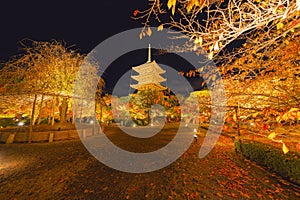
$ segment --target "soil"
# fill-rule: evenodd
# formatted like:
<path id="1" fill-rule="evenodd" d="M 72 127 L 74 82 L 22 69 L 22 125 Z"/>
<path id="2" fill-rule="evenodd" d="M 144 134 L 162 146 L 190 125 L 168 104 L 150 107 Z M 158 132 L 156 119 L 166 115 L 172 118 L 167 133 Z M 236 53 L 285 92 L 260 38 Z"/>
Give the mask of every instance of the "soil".
<path id="1" fill-rule="evenodd" d="M 231 138 L 221 136 L 213 150 L 205 158 L 199 159 L 198 153 L 204 138 L 199 135 L 198 142 L 193 142 L 187 151 L 176 161 L 163 169 L 152 172 L 137 174 L 118 171 L 108 167 L 96 160 L 85 148 L 80 140 L 63 141 L 51 143 L 9 144 L 0 145 L 0 199 L 99 199 L 103 200 L 124 199 L 240 199 L 300 199 L 300 190 L 298 186 L 291 183 L 257 165 L 237 156 Z M 124 134 L 116 127 L 109 127 L 105 134 L 116 144 L 124 149 L 136 152 L 148 152 L 160 148 L 173 138 L 172 129 L 164 129 L 158 136 L 154 137 L 145 145 L 138 144 L 139 140 L 134 140 Z"/>

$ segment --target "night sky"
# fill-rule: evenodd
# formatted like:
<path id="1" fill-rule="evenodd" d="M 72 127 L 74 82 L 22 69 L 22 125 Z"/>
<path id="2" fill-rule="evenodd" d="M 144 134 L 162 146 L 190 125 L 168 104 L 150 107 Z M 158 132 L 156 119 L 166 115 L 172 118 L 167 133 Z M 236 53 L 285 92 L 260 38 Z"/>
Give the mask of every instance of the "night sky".
<path id="1" fill-rule="evenodd" d="M 68 46 L 74 45 L 82 53 L 88 53 L 104 40 L 115 34 L 134 28 L 142 27 L 141 21 L 134 21 L 131 17 L 135 9 L 142 10 L 147 7 L 148 0 L 119 0 L 111 1 L 107 0 L 89 1 L 43 1 L 5 1 L 0 3 L 0 20 L 1 26 L 0 49 L 0 60 L 5 61 L 10 57 L 19 53 L 18 49 L 20 41 L 27 38 L 37 41 L 49 41 L 53 39 L 66 42 Z M 107 83 L 106 92 L 111 92 L 119 73 L 121 74 L 132 67 L 146 62 L 147 58 L 147 53 L 145 49 L 145 53 L 141 51 L 129 54 L 126 56 L 122 56 L 103 76 Z M 172 65 L 164 56 L 156 55 L 153 49 L 154 54 L 153 57 L 157 62 Z M 176 62 L 171 66 L 178 70 L 186 70 L 190 67 Z M 198 80 L 193 80 L 196 89 L 201 84 Z M 122 63 L 123 68 L 117 68 L 119 63 Z"/>
<path id="2" fill-rule="evenodd" d="M 65 41 L 69 45 L 75 45 L 83 53 L 87 53 L 93 49 L 96 45 L 110 36 L 125 30 L 138 27 L 142 27 L 140 23 L 133 20 L 130 17 L 135 9 L 145 7 L 147 5 L 138 5 L 145 1 L 139 0 L 93 1 L 94 3 L 87 1 L 59 1 L 12 1 L 1 1 L 0 6 L 1 38 L 0 36 L 0 59 L 4 60 L 17 53 L 18 46 L 18 42 L 23 39 L 27 38 L 39 41 L 49 41 L 53 39 Z"/>

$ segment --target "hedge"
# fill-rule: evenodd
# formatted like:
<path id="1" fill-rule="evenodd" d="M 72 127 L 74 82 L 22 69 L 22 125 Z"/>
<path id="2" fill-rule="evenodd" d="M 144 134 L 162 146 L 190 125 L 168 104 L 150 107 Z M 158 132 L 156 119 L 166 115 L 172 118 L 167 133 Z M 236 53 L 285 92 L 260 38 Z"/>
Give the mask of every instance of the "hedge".
<path id="1" fill-rule="evenodd" d="M 272 171 L 289 180 L 297 184 L 300 184 L 300 154 L 295 152 L 289 152 L 285 155 L 282 150 L 267 144 L 262 143 L 254 141 L 249 141 L 243 140 L 240 146 L 240 141 L 235 141 L 235 146 L 236 150 L 240 152 L 247 158 L 251 160 L 256 162 L 261 165 L 268 168 Z"/>

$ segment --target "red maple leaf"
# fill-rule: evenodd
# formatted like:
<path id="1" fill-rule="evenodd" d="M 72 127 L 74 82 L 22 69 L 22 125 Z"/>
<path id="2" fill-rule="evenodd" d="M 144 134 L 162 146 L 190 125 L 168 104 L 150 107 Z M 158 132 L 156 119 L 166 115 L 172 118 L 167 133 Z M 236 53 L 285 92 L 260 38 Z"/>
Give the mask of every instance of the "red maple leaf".
<path id="1" fill-rule="evenodd" d="M 136 9 L 135 11 L 134 9 L 133 16 L 137 16 L 137 15 L 139 12 L 140 11 Z"/>

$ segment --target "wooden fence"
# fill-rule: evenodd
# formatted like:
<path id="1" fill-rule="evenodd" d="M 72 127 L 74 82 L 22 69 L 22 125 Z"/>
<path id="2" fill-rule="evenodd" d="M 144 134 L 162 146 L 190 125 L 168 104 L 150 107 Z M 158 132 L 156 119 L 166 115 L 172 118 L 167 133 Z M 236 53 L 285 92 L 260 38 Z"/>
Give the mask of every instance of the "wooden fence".
<path id="1" fill-rule="evenodd" d="M 84 137 L 89 137 L 100 133 L 100 129 L 98 128 L 88 128 L 86 129 L 73 130 L 55 131 L 34 132 L 33 131 L 31 142 L 49 142 L 65 140 L 78 139 L 81 137 L 86 138 Z M 27 143 L 29 138 L 29 133 L 27 132 L 0 132 L 0 143 L 10 144 L 13 143 Z"/>

